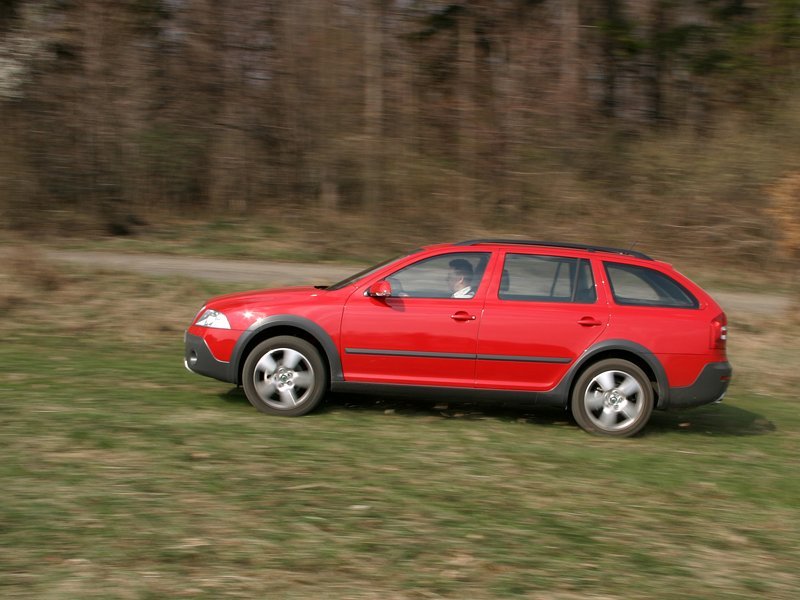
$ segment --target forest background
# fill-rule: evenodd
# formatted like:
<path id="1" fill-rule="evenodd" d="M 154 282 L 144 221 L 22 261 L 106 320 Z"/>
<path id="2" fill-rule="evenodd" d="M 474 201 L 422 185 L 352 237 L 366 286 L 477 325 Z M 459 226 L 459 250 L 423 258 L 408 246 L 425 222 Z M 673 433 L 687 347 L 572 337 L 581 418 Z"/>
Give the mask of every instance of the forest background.
<path id="1" fill-rule="evenodd" d="M 312 242 L 335 259 L 375 245 L 408 247 L 418 243 L 491 234 L 510 234 L 637 247 L 676 258 L 793 269 L 800 243 L 800 0 L 474 0 L 457 2 L 433 0 L 0 0 L 0 226 L 35 235 L 140 235 L 170 220 L 241 220 L 263 224 L 264 237 L 287 235 L 302 245 Z"/>

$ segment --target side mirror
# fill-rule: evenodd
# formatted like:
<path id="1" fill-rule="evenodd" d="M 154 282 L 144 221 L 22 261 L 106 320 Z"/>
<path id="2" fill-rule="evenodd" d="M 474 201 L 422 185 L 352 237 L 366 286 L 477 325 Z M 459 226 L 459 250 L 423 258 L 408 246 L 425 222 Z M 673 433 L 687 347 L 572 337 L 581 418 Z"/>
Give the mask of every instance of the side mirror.
<path id="1" fill-rule="evenodd" d="M 371 297 L 378 298 L 387 298 L 392 296 L 392 288 L 390 283 L 385 280 L 381 280 L 371 285 L 367 291 L 367 295 Z"/>

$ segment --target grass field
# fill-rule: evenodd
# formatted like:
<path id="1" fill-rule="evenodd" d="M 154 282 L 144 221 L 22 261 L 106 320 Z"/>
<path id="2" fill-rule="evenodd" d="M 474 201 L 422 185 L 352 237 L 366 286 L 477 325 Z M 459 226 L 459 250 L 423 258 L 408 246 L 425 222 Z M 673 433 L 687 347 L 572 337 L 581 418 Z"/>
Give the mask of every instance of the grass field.
<path id="1" fill-rule="evenodd" d="M 0 597 L 5 598 L 470 598 L 795 598 L 800 585 L 800 416 L 793 393 L 798 385 L 797 323 L 779 328 L 783 320 L 733 322 L 731 355 L 737 372 L 729 397 L 721 404 L 682 413 L 657 413 L 642 437 L 609 441 L 584 434 L 561 412 L 486 405 L 437 405 L 422 398 L 412 402 L 366 397 L 334 397 L 319 411 L 297 420 L 259 415 L 232 386 L 187 373 L 182 366 L 182 329 L 209 294 L 231 290 L 210 284 L 58 269 L 22 253 L 0 270 L 0 310 L 6 325 L 0 352 L 0 483 Z"/>

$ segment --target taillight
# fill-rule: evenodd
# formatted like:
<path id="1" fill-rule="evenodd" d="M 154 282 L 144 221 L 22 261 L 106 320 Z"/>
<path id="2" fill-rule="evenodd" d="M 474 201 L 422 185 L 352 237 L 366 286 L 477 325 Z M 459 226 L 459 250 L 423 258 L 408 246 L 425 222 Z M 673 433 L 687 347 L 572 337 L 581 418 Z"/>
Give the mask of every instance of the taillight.
<path id="1" fill-rule="evenodd" d="M 725 313 L 721 313 L 711 321 L 710 340 L 710 349 L 725 349 L 726 347 L 728 329 L 727 326 L 727 318 Z"/>

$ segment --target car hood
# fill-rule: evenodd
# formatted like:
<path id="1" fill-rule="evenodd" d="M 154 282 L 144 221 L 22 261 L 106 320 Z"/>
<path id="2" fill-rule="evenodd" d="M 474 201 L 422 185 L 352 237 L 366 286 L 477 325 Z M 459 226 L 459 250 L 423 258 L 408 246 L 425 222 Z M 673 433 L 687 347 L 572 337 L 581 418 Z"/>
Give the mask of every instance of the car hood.
<path id="1" fill-rule="evenodd" d="M 254 290 L 228 294 L 215 297 L 206 302 L 206 307 L 223 312 L 246 308 L 256 305 L 260 307 L 302 302 L 319 296 L 324 291 L 309 285 L 293 287 L 259 290 Z"/>
<path id="2" fill-rule="evenodd" d="M 266 318 L 278 313 L 305 314 L 312 312 L 319 306 L 325 304 L 324 299 L 329 297 L 329 293 L 324 290 L 309 286 L 274 289 L 256 290 L 224 295 L 213 298 L 206 303 L 205 308 L 219 311 L 227 317 L 231 329 L 242 331 L 256 326 Z"/>

